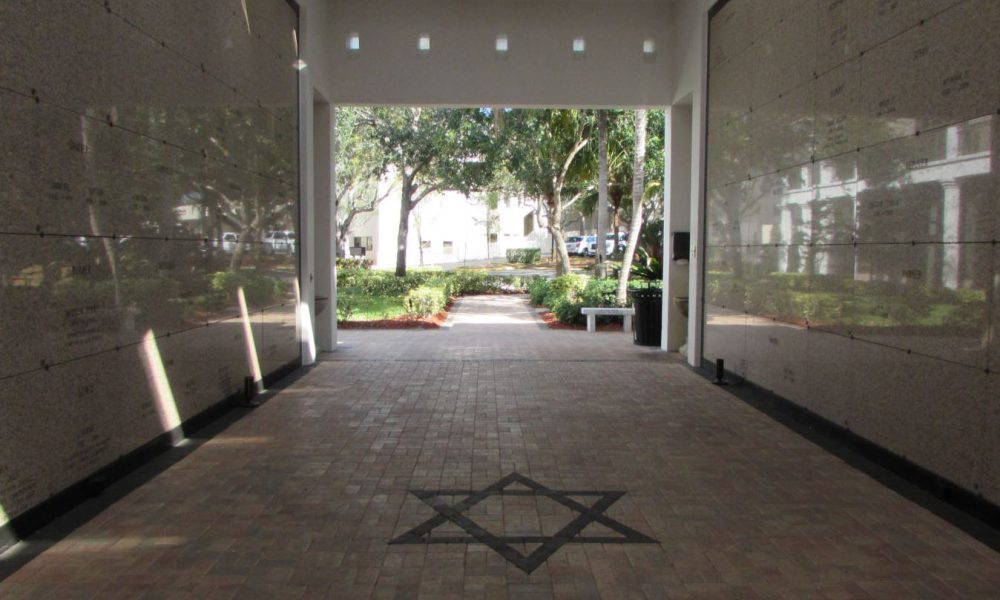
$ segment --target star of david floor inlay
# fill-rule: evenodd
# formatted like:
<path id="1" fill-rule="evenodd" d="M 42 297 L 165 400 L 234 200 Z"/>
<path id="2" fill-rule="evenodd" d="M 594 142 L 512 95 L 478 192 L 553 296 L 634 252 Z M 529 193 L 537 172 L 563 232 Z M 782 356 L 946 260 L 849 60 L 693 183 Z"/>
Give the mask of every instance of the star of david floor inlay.
<path id="1" fill-rule="evenodd" d="M 530 573 L 543 563 L 564 545 L 580 543 L 609 544 L 621 543 L 654 544 L 658 541 L 627 526 L 608 516 L 604 513 L 627 492 L 621 491 L 568 490 L 551 490 L 539 483 L 515 472 L 508 475 L 482 490 L 407 490 L 436 511 L 436 515 L 403 534 L 391 540 L 389 544 L 460 544 L 483 543 L 526 573 Z M 552 536 L 498 536 L 485 529 L 463 513 L 491 496 L 527 496 L 546 497 L 574 511 L 577 515 L 563 528 Z M 582 536 L 578 534 L 592 523 L 597 523 L 622 535 L 619 536 Z M 467 532 L 468 536 L 432 536 L 431 532 L 436 528 L 450 522 Z M 526 556 L 512 546 L 512 544 L 541 544 Z M 451 505 L 440 498 L 444 496 L 466 496 L 463 500 Z M 597 498 L 590 506 L 578 502 L 571 496 Z M 512 484 L 519 484 L 529 489 L 505 489 Z"/>

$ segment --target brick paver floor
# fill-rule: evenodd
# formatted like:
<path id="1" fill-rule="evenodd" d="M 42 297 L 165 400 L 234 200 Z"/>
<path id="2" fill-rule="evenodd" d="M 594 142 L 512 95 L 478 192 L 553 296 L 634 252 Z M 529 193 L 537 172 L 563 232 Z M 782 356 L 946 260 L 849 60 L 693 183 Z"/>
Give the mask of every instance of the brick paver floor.
<path id="1" fill-rule="evenodd" d="M 997 597 L 1000 589 L 1000 555 L 706 381 L 666 354 L 634 346 L 627 334 L 545 330 L 521 297 L 463 299 L 453 315 L 452 328 L 435 331 L 341 331 L 342 348 L 263 405 L 60 541 L 0 584 L 0 598 L 93 598 L 900 598 Z M 528 574 L 483 543 L 388 544 L 439 513 L 408 490 L 452 491 L 438 498 L 446 507 L 514 472 L 553 490 L 625 491 L 604 515 L 660 543 L 566 543 Z M 581 514 L 548 497 L 534 495 L 492 495 L 462 513 L 493 535 L 515 540 L 511 547 L 524 556 Z M 468 532 L 446 518 L 430 535 L 461 539 Z M 591 522 L 578 536 L 619 535 L 601 523 Z"/>

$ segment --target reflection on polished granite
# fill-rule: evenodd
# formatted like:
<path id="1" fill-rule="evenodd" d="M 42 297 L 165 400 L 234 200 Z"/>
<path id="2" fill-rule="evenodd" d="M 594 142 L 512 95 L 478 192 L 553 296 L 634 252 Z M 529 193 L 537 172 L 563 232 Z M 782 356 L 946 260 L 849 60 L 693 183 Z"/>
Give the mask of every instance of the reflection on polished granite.
<path id="1" fill-rule="evenodd" d="M 271 372 L 299 358 L 294 289 L 297 272 L 296 245 L 277 247 L 263 242 L 268 230 L 295 231 L 298 215 L 296 13 L 285 0 L 144 2 L 129 3 L 55 0 L 43 3 L 5 2 L 0 5 L 0 102 L 5 107 L 0 116 L 0 305 L 0 433 L 7 442 L 0 451 L 0 524 L 241 389 L 250 370 L 247 338 L 236 299 L 243 290 L 263 373 Z"/>
<path id="2" fill-rule="evenodd" d="M 995 502 L 1000 501 L 1000 471 L 991 458 L 1000 454 L 1000 441 L 983 422 L 995 423 L 1000 350 L 995 327 L 1000 320 L 1000 204 L 1000 168 L 996 154 L 1000 145 L 1000 3 L 989 0 L 916 0 L 904 3 L 830 0 L 772 3 L 780 15 L 766 32 L 759 25 L 762 0 L 730 0 L 711 21 L 706 190 L 706 290 L 705 359 L 724 358 L 729 369 Z M 739 99 L 749 82 L 751 106 L 740 114 Z"/>

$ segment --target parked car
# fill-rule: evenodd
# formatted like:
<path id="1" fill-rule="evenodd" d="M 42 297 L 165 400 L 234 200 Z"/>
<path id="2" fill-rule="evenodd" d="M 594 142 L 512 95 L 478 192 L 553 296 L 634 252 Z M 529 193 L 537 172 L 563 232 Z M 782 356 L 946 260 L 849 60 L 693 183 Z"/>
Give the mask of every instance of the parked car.
<path id="1" fill-rule="evenodd" d="M 582 256 L 587 256 L 591 254 L 589 254 L 591 245 L 595 243 L 597 237 L 593 235 L 583 236 L 580 243 L 580 247 L 576 253 Z"/>
<path id="2" fill-rule="evenodd" d="M 222 251 L 226 253 L 233 253 L 236 249 L 239 242 L 239 235 L 236 233 L 230 232 L 222 234 L 221 243 Z"/>
<path id="3" fill-rule="evenodd" d="M 295 254 L 295 231 L 287 231 L 277 230 L 275 231 L 267 231 L 263 239 L 263 248 L 266 254 Z"/>
<path id="4" fill-rule="evenodd" d="M 585 253 L 587 241 L 584 236 L 570 236 L 566 238 L 566 250 L 569 255 L 582 255 Z"/>
<path id="5" fill-rule="evenodd" d="M 613 233 L 606 234 L 605 247 L 605 256 L 609 256 L 615 252 L 615 234 Z M 587 236 L 594 239 L 588 244 L 585 255 L 590 256 L 596 256 L 597 250 L 596 236 Z M 624 248 L 627 237 L 623 238 L 621 233 L 618 237 L 619 242 L 618 244 L 619 248 Z"/>

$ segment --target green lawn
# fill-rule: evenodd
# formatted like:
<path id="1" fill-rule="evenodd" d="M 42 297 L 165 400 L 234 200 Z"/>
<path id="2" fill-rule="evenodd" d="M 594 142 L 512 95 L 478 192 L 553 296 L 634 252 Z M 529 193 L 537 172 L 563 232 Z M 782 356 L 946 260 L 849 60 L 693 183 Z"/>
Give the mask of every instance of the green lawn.
<path id="1" fill-rule="evenodd" d="M 356 297 L 356 305 L 348 320 L 353 321 L 364 321 L 388 319 L 393 319 L 406 314 L 401 297 L 391 297 L 377 296 L 375 297 Z"/>

